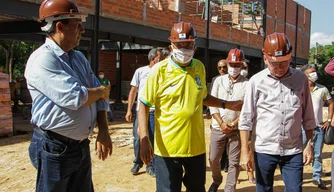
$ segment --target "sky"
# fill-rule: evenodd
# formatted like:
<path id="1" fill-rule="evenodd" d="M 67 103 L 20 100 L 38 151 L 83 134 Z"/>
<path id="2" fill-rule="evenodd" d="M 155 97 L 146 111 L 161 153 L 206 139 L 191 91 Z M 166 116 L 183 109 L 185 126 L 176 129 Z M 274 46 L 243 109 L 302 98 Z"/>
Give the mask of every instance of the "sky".
<path id="1" fill-rule="evenodd" d="M 334 0 L 294 0 L 297 2 L 301 5 L 302 5 L 308 9 L 311 10 L 311 38 L 310 47 L 315 47 L 316 42 L 317 42 L 321 45 L 327 45 L 332 43 L 330 42 L 334 42 L 334 20 L 333 16 Z"/>

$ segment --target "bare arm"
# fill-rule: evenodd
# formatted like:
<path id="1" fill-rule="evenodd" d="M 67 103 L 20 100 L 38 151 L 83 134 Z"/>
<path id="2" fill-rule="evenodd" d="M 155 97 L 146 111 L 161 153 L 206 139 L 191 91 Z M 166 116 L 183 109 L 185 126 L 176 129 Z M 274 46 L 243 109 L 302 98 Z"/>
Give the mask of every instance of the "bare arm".
<path id="1" fill-rule="evenodd" d="M 327 100 L 328 108 L 328 119 L 332 120 L 333 116 L 334 103 L 332 99 L 328 99 L 330 100 Z M 322 129 L 326 129 L 327 130 L 330 126 L 331 122 L 325 121 L 321 127 Z"/>
<path id="2" fill-rule="evenodd" d="M 87 88 L 88 92 L 88 99 L 86 103 L 82 106 L 88 106 L 93 103 L 97 101 L 97 100 L 101 98 L 101 99 L 106 100 L 109 98 L 110 89 L 110 85 L 106 86 L 102 86 L 94 88 Z"/>
<path id="3" fill-rule="evenodd" d="M 131 122 L 132 120 L 132 108 L 136 97 L 137 91 L 137 87 L 133 86 L 132 86 L 128 96 L 128 103 L 126 117 L 125 115 L 126 121 Z"/>
<path id="4" fill-rule="evenodd" d="M 110 157 L 112 153 L 112 142 L 109 133 L 108 129 L 107 116 L 106 111 L 98 111 L 97 116 L 97 122 L 99 131 L 98 134 L 96 141 L 95 148 L 97 154 L 99 158 L 100 159 L 104 160 L 107 159 L 109 153 Z"/>
<path id="5" fill-rule="evenodd" d="M 218 107 L 218 108 L 222 108 L 222 103 L 224 100 L 219 99 L 212 96 L 208 94 L 206 99 L 204 101 L 203 99 L 203 104 L 207 106 Z M 243 104 L 243 101 L 239 100 L 240 101 L 225 101 L 225 108 L 228 109 L 236 111 L 240 111 Z"/>
<path id="6" fill-rule="evenodd" d="M 325 68 L 325 70 L 324 68 L 325 72 L 332 76 L 334 76 L 334 58 L 332 58 Z"/>
<path id="7" fill-rule="evenodd" d="M 138 113 L 138 127 L 139 131 L 138 131 L 140 139 L 140 156 L 143 162 L 147 165 L 149 165 L 151 161 L 154 156 L 152 147 L 148 137 L 148 122 L 149 110 L 149 106 L 147 106 L 141 102 L 140 101 L 140 105 Z"/>

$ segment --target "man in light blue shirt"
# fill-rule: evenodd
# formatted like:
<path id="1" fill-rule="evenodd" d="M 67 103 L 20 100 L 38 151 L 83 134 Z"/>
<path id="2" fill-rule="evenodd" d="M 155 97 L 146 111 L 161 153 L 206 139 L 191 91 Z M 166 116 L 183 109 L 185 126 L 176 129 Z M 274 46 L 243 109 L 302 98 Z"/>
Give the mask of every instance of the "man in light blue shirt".
<path id="1" fill-rule="evenodd" d="M 25 72 L 28 88 L 33 99 L 31 123 L 34 127 L 34 134 L 29 147 L 29 153 L 32 164 L 38 170 L 36 186 L 36 191 L 93 191 L 91 167 L 91 161 L 88 136 L 92 132 L 96 122 L 99 130 L 96 142 L 96 152 L 100 159 L 105 160 L 112 152 L 112 143 L 109 135 L 106 114 L 108 107 L 109 87 L 101 86 L 84 55 L 78 51 L 73 50 L 79 43 L 83 30 L 82 23 L 87 15 L 79 12 L 75 3 L 70 0 L 45 0 L 41 5 L 39 10 L 40 16 L 39 20 L 43 25 L 42 30 L 48 34 L 45 43 L 34 52 L 28 60 Z"/>

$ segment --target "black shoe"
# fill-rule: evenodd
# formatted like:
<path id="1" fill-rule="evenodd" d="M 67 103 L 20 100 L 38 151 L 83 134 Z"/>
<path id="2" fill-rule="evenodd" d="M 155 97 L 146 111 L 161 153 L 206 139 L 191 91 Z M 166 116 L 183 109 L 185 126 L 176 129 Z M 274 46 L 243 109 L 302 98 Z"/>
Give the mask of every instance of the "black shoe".
<path id="1" fill-rule="evenodd" d="M 138 174 L 140 167 L 141 169 L 143 165 L 138 164 L 134 164 L 133 168 L 131 168 L 130 172 L 134 175 Z"/>
<path id="2" fill-rule="evenodd" d="M 326 174 L 325 172 L 325 176 L 331 176 L 331 172 L 327 172 Z"/>
<path id="3" fill-rule="evenodd" d="M 214 183 L 212 183 L 208 191 L 209 192 L 217 192 L 218 190 L 219 185 Z"/>
<path id="4" fill-rule="evenodd" d="M 317 179 L 319 180 L 313 180 L 313 184 L 314 184 L 318 186 L 318 188 L 326 190 L 328 188 L 326 186 L 321 179 Z"/>

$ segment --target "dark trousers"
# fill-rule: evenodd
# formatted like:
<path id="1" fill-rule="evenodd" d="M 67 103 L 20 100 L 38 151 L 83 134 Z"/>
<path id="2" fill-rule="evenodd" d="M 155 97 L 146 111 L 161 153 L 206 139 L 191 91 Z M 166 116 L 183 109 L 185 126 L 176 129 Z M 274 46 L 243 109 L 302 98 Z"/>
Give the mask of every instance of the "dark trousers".
<path id="1" fill-rule="evenodd" d="M 303 170 L 303 157 L 302 153 L 294 155 L 283 156 L 258 153 L 255 152 L 254 155 L 256 174 L 256 192 L 273 192 L 274 173 L 276 169 L 277 165 L 279 165 L 282 176 L 285 186 L 284 192 L 302 192 Z"/>
<path id="2" fill-rule="evenodd" d="M 90 142 L 87 138 L 81 142 L 65 143 L 56 139 L 51 137 L 47 132 L 42 132 L 35 129 L 29 148 L 29 154 L 32 165 L 37 169 L 36 191 L 41 192 L 50 192 L 54 191 L 58 192 L 75 191 L 90 192 L 94 191 L 92 182 L 91 161 L 89 144 Z"/>
<path id="3" fill-rule="evenodd" d="M 179 158 L 155 156 L 156 180 L 156 184 L 157 192 L 181 192 L 182 181 L 188 192 L 205 192 L 206 165 L 206 156 L 207 155 L 203 154 L 198 156 L 192 157 L 187 157 Z M 184 169 L 184 174 L 182 173 Z"/>
<path id="4" fill-rule="evenodd" d="M 143 165 L 143 162 L 140 157 L 140 139 L 138 133 L 138 114 L 137 112 L 133 127 L 133 134 L 134 138 L 133 142 L 135 159 L 134 159 L 133 163 Z M 148 133 L 149 139 L 151 143 L 153 148 L 154 148 L 154 130 L 155 122 L 154 115 L 154 111 L 151 111 L 149 114 L 148 127 Z M 149 168 L 153 168 L 154 170 L 155 159 L 153 157 L 151 164 L 147 167 Z"/>

